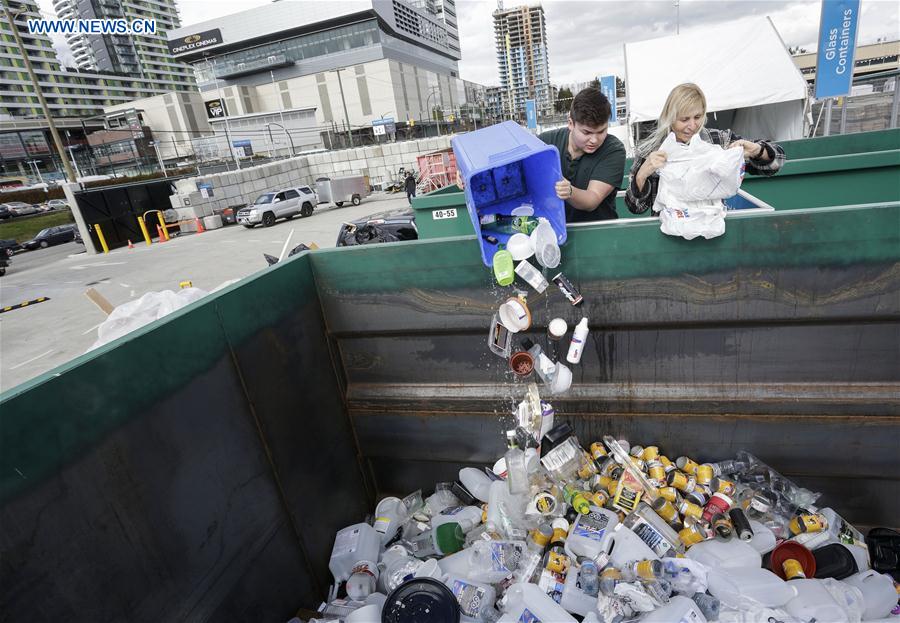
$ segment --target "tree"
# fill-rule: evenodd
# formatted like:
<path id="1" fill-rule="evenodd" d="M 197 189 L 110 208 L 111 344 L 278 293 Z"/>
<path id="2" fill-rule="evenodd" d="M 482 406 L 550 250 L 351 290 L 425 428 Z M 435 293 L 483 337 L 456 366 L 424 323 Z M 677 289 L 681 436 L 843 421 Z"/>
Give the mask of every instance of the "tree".
<path id="1" fill-rule="evenodd" d="M 555 111 L 561 113 L 566 112 L 570 109 L 573 97 L 572 91 L 568 88 L 564 87 L 559 90 L 555 104 Z"/>
<path id="2" fill-rule="evenodd" d="M 791 46 L 788 51 L 792 56 L 794 55 L 803 54 L 807 53 L 807 49 L 803 48 L 799 46 Z"/>
<path id="3" fill-rule="evenodd" d="M 625 83 L 622 79 L 617 76 L 616 79 L 616 93 L 617 97 L 623 97 L 624 99 L 625 93 Z"/>
<path id="4" fill-rule="evenodd" d="M 589 84 L 589 88 L 601 89 L 600 81 L 598 78 L 594 78 Z"/>

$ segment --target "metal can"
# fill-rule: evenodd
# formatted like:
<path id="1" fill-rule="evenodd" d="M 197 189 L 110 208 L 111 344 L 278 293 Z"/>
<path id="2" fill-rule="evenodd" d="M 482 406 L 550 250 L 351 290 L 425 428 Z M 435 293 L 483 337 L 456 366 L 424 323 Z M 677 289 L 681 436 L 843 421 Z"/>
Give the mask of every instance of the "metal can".
<path id="1" fill-rule="evenodd" d="M 678 507 L 679 512 L 687 518 L 687 516 L 696 520 L 701 520 L 703 515 L 703 508 L 684 499 Z"/>
<path id="2" fill-rule="evenodd" d="M 676 464 L 677 468 L 683 471 L 688 474 L 692 475 L 696 473 L 696 471 L 699 466 L 697 463 L 688 457 L 683 456 L 676 459 Z"/>
<path id="3" fill-rule="evenodd" d="M 782 568 L 784 572 L 786 580 L 805 579 L 806 575 L 800 562 L 795 559 L 787 559 L 782 564 Z"/>
<path id="4" fill-rule="evenodd" d="M 658 489 L 658 495 L 663 498 L 670 502 L 675 503 L 678 501 L 678 495 L 677 490 L 673 487 L 666 486 L 668 487 L 662 487 Z"/>
<path id="5" fill-rule="evenodd" d="M 610 498 L 610 497 L 606 492 L 602 491 L 597 491 L 591 496 L 591 500 L 595 506 L 602 508 L 606 506 Z"/>
<path id="6" fill-rule="evenodd" d="M 661 462 L 657 460 L 650 460 L 647 465 L 648 477 L 660 483 L 665 482 L 666 475 L 665 470 Z"/>
<path id="7" fill-rule="evenodd" d="M 699 543 L 705 540 L 705 535 L 697 529 L 697 528 L 693 523 L 684 527 L 678 534 L 679 538 L 682 542 L 688 548 L 694 544 Z"/>
<path id="8" fill-rule="evenodd" d="M 715 531 L 716 537 L 722 540 L 726 540 L 730 539 L 733 533 L 733 527 L 727 515 L 721 513 L 713 516 L 710 522 L 713 529 Z"/>
<path id="9" fill-rule="evenodd" d="M 681 471 L 673 471 L 667 475 L 667 484 L 685 493 L 693 491 L 696 486 L 696 481 L 693 476 L 689 476 Z"/>
<path id="10" fill-rule="evenodd" d="M 678 512 L 674 505 L 669 501 L 662 497 L 658 497 L 652 504 L 652 508 L 658 515 L 669 523 L 673 523 L 680 520 Z"/>
<path id="11" fill-rule="evenodd" d="M 659 455 L 658 459 L 663 465 L 667 474 L 672 471 L 676 470 L 677 466 L 667 457 L 663 455 Z"/>
<path id="12" fill-rule="evenodd" d="M 722 493 L 729 496 L 733 496 L 736 490 L 736 485 L 732 482 L 720 477 L 714 477 L 710 483 L 710 489 L 714 492 Z"/>
<path id="13" fill-rule="evenodd" d="M 698 466 L 694 474 L 698 483 L 705 485 L 709 484 L 715 475 L 712 464 L 703 464 Z"/>
<path id="14" fill-rule="evenodd" d="M 642 456 L 643 459 L 648 462 L 653 461 L 658 459 L 659 455 L 659 450 L 657 446 L 649 446 L 644 448 Z"/>
<path id="15" fill-rule="evenodd" d="M 608 456 L 608 452 L 605 446 L 602 442 L 593 442 L 590 447 L 590 451 L 592 458 L 596 461 L 601 461 Z"/>
<path id="16" fill-rule="evenodd" d="M 546 567 L 549 571 L 560 574 L 565 574 L 570 565 L 570 559 L 566 555 L 551 551 L 548 554 L 548 558 Z"/>
<path id="17" fill-rule="evenodd" d="M 827 528 L 827 520 L 822 514 L 807 514 L 795 516 L 789 523 L 789 528 L 793 535 L 797 535 L 804 533 L 808 533 L 819 532 Z"/>

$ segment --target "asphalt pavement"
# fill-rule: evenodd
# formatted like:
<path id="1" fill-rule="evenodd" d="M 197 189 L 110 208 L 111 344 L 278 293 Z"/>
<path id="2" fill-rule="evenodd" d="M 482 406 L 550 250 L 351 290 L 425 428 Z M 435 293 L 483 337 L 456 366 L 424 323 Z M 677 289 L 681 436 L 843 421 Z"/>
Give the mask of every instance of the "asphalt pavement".
<path id="1" fill-rule="evenodd" d="M 0 391 L 6 391 L 85 353 L 97 339 L 97 329 L 107 316 L 84 294 L 92 287 L 115 306 L 136 299 L 151 291 L 178 290 L 180 281 L 190 280 L 197 289 L 212 290 L 233 280 L 239 280 L 267 268 L 263 253 L 278 257 L 290 234 L 290 245 L 315 242 L 321 248 L 334 247 L 341 224 L 382 211 L 409 206 L 404 195 L 371 195 L 358 206 L 320 205 L 311 217 L 280 221 L 270 228 L 257 227 L 250 229 L 235 225 L 198 234 L 183 235 L 148 247 L 144 242 L 136 243 L 134 249 L 117 249 L 108 254 L 88 255 L 83 246 L 73 242 L 14 255 L 6 276 L 0 278 L 0 308 L 44 297 L 48 300 L 0 314 Z"/>

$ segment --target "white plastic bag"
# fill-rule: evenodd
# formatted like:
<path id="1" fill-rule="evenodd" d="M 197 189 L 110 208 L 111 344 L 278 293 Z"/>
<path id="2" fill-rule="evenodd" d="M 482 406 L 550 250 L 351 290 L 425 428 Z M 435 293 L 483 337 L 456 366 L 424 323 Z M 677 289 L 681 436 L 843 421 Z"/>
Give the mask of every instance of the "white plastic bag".
<path id="1" fill-rule="evenodd" d="M 206 296 L 207 291 L 196 288 L 186 288 L 175 292 L 169 290 L 158 292 L 149 292 L 136 300 L 125 303 L 116 307 L 98 329 L 98 338 L 89 350 L 95 349 L 129 333 L 134 330 L 145 325 Z"/>
<path id="2" fill-rule="evenodd" d="M 709 239 L 725 233 L 725 207 L 721 200 L 735 195 L 742 181 L 744 168 L 743 151 L 740 147 L 728 149 L 703 141 L 699 135 L 694 135 L 688 144 L 677 143 L 674 133 L 670 133 L 660 147 L 667 157 L 666 165 L 659 171 L 659 187 L 653 210 L 660 213 L 661 231 L 669 235 L 680 236 L 689 240 L 699 236 Z"/>

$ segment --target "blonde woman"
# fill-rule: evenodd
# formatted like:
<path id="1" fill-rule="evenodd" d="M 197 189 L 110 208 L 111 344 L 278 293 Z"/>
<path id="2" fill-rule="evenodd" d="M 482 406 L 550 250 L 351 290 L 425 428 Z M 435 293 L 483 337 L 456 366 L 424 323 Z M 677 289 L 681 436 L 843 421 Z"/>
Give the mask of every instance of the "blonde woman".
<path id="1" fill-rule="evenodd" d="M 698 134 L 702 140 L 727 148 L 738 145 L 743 148 L 747 174 L 773 176 L 783 165 L 785 158 L 783 149 L 774 142 L 761 140 L 751 141 L 743 139 L 729 130 L 721 130 L 704 127 L 706 119 L 706 97 L 696 84 L 686 83 L 675 87 L 670 93 L 664 105 L 655 131 L 637 147 L 625 200 L 630 212 L 637 214 L 644 213 L 653 206 L 658 192 L 659 176 L 658 171 L 666 164 L 666 154 L 658 150 L 670 131 L 674 132 L 677 142 L 688 143 L 694 135 Z"/>

